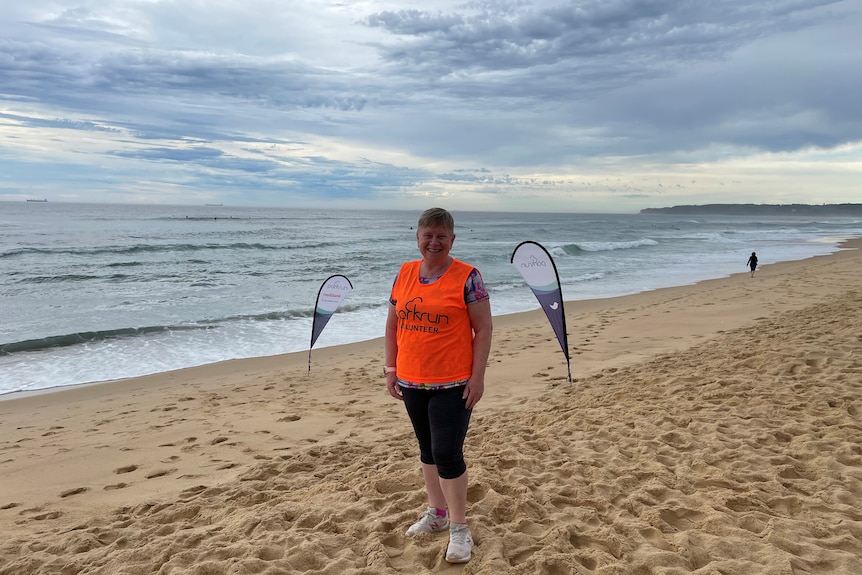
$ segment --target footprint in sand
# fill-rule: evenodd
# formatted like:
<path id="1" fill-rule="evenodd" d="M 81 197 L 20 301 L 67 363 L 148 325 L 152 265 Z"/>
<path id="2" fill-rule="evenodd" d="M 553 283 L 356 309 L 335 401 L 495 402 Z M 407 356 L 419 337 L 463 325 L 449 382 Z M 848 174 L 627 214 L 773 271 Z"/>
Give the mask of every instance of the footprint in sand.
<path id="1" fill-rule="evenodd" d="M 197 437 L 191 436 L 193 437 L 188 437 L 184 440 L 187 444 L 180 449 L 184 452 L 192 451 L 199 448 L 200 446 L 198 443 L 194 443 L 197 441 Z"/>
<path id="2" fill-rule="evenodd" d="M 177 471 L 176 469 L 164 469 L 160 470 L 156 470 L 146 475 L 146 479 L 151 479 L 161 477 L 168 475 Z"/>
<path id="3" fill-rule="evenodd" d="M 79 487 L 64 491 L 60 495 L 61 498 L 64 498 L 82 493 L 83 493 L 89 490 L 89 488 L 83 487 Z"/>
<path id="4" fill-rule="evenodd" d="M 128 484 L 123 482 L 120 482 L 120 483 L 108 485 L 104 486 L 104 490 L 108 491 L 113 490 L 122 489 L 128 486 Z"/>
<path id="5" fill-rule="evenodd" d="M 138 469 L 138 465 L 130 465 L 122 467 L 121 467 L 114 470 L 115 475 L 116 474 L 122 474 L 132 472 Z"/>

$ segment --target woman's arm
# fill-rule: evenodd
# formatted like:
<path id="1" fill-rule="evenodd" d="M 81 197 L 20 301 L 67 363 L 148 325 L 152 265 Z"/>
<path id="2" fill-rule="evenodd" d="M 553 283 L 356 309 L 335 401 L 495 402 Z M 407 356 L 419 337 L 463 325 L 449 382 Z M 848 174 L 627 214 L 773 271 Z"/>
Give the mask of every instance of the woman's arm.
<path id="1" fill-rule="evenodd" d="M 384 366 L 393 367 L 397 365 L 397 357 L 398 353 L 397 342 L 397 317 L 395 309 L 395 305 L 390 304 L 387 317 L 385 328 L 384 361 Z M 396 373 L 392 372 L 385 375 L 388 390 L 391 396 L 397 399 L 402 400 L 400 389 L 396 381 Z"/>
<path id="2" fill-rule="evenodd" d="M 486 300 L 468 305 L 468 312 L 474 333 L 473 348 L 472 374 L 465 388 L 463 397 L 467 400 L 466 407 L 470 409 L 477 404 L 484 394 L 484 377 L 491 346 L 493 327 L 490 304 L 490 300 Z"/>

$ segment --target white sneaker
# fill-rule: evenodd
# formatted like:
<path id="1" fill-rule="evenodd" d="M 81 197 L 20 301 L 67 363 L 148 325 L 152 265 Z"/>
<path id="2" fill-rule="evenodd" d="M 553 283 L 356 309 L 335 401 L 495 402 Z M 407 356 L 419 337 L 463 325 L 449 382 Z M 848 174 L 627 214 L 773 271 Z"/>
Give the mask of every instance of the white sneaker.
<path id="1" fill-rule="evenodd" d="M 445 560 L 450 563 L 465 563 L 471 560 L 473 543 L 471 532 L 467 524 L 451 523 L 449 531 L 450 538 L 446 553 Z"/>
<path id="2" fill-rule="evenodd" d="M 437 515 L 435 508 L 429 507 L 419 520 L 406 530 L 406 536 L 412 537 L 420 533 L 436 533 L 441 532 L 449 528 L 449 522 L 447 517 L 441 517 Z"/>

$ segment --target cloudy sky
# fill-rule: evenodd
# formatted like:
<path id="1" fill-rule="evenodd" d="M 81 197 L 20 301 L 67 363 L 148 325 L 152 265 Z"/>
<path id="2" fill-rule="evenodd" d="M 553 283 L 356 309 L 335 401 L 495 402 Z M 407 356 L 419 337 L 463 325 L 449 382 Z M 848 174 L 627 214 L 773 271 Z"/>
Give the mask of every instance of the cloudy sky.
<path id="1" fill-rule="evenodd" d="M 437 204 L 454 209 L 635 213 L 640 208 L 697 203 L 834 203 L 862 200 L 862 2 L 822 0 L 421 0 L 0 0 L 0 200 L 47 198 L 51 201 L 417 209 Z"/>

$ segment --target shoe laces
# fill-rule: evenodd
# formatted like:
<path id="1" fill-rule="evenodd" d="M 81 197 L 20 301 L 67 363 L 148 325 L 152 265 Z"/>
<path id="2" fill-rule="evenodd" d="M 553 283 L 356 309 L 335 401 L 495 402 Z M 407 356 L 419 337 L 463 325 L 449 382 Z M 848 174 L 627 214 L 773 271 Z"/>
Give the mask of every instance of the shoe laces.
<path id="1" fill-rule="evenodd" d="M 451 542 L 457 545 L 465 545 L 467 542 L 467 538 L 470 532 L 467 525 L 459 525 L 451 529 L 450 530 L 450 538 Z"/>

